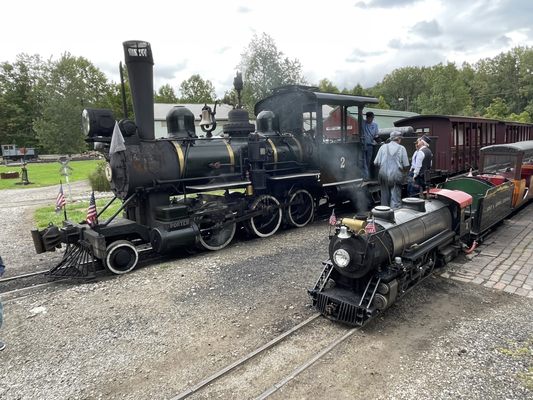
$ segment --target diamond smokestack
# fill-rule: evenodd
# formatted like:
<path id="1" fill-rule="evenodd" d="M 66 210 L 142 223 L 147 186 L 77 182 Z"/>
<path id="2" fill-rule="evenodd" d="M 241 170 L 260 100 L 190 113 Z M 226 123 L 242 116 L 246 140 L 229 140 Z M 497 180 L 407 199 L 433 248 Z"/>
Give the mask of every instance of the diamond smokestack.
<path id="1" fill-rule="evenodd" d="M 128 75 L 132 96 L 135 115 L 135 120 L 141 139 L 150 140 L 155 140 L 154 123 L 153 82 L 153 59 L 150 44 L 144 41 L 127 41 L 123 43 L 126 64 L 128 71 Z"/>

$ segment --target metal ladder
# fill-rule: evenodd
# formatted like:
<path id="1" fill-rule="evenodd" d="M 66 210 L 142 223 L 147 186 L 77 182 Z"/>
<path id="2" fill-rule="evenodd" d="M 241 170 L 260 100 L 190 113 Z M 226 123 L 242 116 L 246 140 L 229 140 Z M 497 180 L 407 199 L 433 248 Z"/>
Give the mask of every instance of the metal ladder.
<path id="1" fill-rule="evenodd" d="M 324 288 L 329 280 L 330 275 L 333 270 L 333 263 L 329 260 L 323 262 L 324 266 L 324 268 L 315 285 L 312 291 L 312 292 L 317 293 L 321 292 Z"/>
<path id="2" fill-rule="evenodd" d="M 377 275 L 374 275 L 369 281 L 359 303 L 359 307 L 361 307 L 367 309 L 369 308 L 372 302 L 378 287 L 379 283 L 381 282 L 381 278 Z"/>

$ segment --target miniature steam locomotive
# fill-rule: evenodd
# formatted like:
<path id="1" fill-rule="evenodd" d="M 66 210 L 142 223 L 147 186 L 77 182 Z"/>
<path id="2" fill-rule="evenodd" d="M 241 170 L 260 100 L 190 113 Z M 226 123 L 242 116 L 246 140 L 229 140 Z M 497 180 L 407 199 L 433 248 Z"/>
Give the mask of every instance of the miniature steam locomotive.
<path id="1" fill-rule="evenodd" d="M 511 144 L 488 146 L 480 150 L 480 169 L 477 175 L 455 177 L 428 192 L 426 198 L 405 198 L 401 208 L 395 210 L 381 206 L 375 207 L 370 214 L 359 219 L 343 218 L 336 228 L 329 245 L 329 260 L 324 263 L 324 268 L 315 285 L 309 292 L 317 309 L 328 318 L 351 325 L 361 326 L 388 307 L 436 269 L 451 260 L 463 249 L 472 250 L 488 231 L 515 210 L 533 198 L 533 140 Z"/>
<path id="2" fill-rule="evenodd" d="M 123 201 L 120 209 L 110 218 L 93 225 L 69 222 L 60 228 L 54 226 L 32 233 L 37 252 L 52 251 L 63 244 L 67 245 L 63 260 L 48 273 L 52 277 L 92 277 L 96 268 L 103 265 L 114 274 L 125 274 L 137 266 L 140 251 L 150 249 L 160 254 L 172 252 L 179 248 L 198 247 L 208 250 L 220 250 L 231 242 L 238 227 L 243 227 L 251 236 L 266 237 L 274 234 L 282 224 L 301 228 L 311 221 L 320 202 L 356 201 L 364 185 L 360 168 L 360 141 L 347 136 L 346 115 L 340 128 L 341 141 L 328 143 L 322 139 L 323 105 L 330 104 L 340 107 L 345 116 L 348 107 L 357 106 L 361 125 L 363 107 L 378 100 L 371 97 L 321 93 L 314 88 L 294 85 L 277 89 L 273 95 L 259 102 L 255 107 L 257 130 L 249 121 L 248 112 L 238 106 L 230 112 L 228 123 L 223 126 L 224 136 L 216 137 L 211 135 L 216 123 L 215 112 L 205 105 L 200 126 L 207 136 L 197 137 L 193 114 L 185 107 L 176 106 L 167 115 L 168 138 L 155 139 L 154 129 L 153 82 L 153 60 L 150 44 L 142 41 L 128 41 L 123 44 L 135 114 L 135 121 L 124 119 L 117 123 L 110 110 L 84 109 L 82 119 L 86 140 L 103 152 L 108 162 L 106 172 L 116 199 Z M 238 75 L 234 82 L 239 99 L 242 82 Z"/>

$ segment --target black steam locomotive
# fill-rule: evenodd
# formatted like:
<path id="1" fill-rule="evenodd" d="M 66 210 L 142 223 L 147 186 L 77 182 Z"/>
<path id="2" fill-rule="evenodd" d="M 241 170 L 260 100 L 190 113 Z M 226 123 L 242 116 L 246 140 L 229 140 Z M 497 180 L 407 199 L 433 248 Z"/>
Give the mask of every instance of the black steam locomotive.
<path id="1" fill-rule="evenodd" d="M 405 198 L 401 208 L 396 210 L 381 206 L 374 207 L 369 216 L 359 218 L 342 218 L 329 243 L 329 260 L 324 263 L 324 268 L 313 289 L 309 291 L 315 306 L 326 317 L 351 325 L 362 326 L 373 317 L 387 308 L 410 289 L 433 272 L 435 268 L 443 265 L 452 259 L 463 249 L 472 251 L 485 234 L 513 211 L 533 198 L 533 141 L 489 146 L 480 150 L 480 171 L 475 175 L 456 177 L 429 191 L 424 198 Z"/>
<path id="2" fill-rule="evenodd" d="M 86 140 L 103 152 L 108 162 L 106 172 L 116 199 L 123 201 L 120 209 L 110 218 L 93 225 L 69 222 L 60 228 L 54 226 L 32 233 L 37 252 L 52 251 L 63 243 L 67 246 L 62 262 L 50 271 L 50 277 L 74 276 L 91 278 L 98 266 L 103 265 L 114 274 L 125 274 L 137 266 L 140 251 L 150 249 L 160 254 L 171 252 L 178 248 L 197 247 L 208 250 L 220 250 L 231 242 L 239 226 L 256 237 L 269 237 L 283 225 L 303 227 L 312 220 L 317 206 L 324 202 L 355 201 L 365 185 L 360 169 L 360 141 L 347 136 L 347 108 L 355 106 L 359 109 L 358 123 L 362 124 L 362 109 L 366 104 L 377 103 L 377 98 L 321 93 L 315 88 L 295 85 L 279 88 L 269 97 L 259 102 L 255 107 L 257 129 L 249 121 L 248 112 L 238 106 L 230 112 L 228 123 L 223 126 L 224 135 L 217 137 L 211 135 L 216 123 L 215 112 L 205 106 L 200 125 L 206 136 L 200 138 L 196 133 L 193 114 L 185 107 L 174 107 L 167 115 L 168 138 L 154 139 L 153 60 L 150 44 L 142 41 L 128 41 L 123 44 L 135 114 L 135 121 L 124 119 L 117 123 L 110 110 L 85 109 L 82 118 Z M 330 143 L 323 139 L 323 106 L 327 104 L 340 108 L 343 116 L 339 125 L 340 139 Z M 238 75 L 234 83 L 240 98 L 242 82 Z"/>

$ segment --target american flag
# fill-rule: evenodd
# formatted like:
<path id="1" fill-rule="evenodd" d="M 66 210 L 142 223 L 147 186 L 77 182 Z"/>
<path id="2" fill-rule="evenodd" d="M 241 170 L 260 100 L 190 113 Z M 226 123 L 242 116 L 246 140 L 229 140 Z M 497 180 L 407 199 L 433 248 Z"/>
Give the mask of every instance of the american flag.
<path id="1" fill-rule="evenodd" d="M 376 233 L 376 228 L 375 223 L 373 217 L 372 220 L 369 221 L 365 227 L 365 231 L 367 234 L 371 234 Z"/>
<path id="2" fill-rule="evenodd" d="M 90 199 L 89 206 L 87 212 L 86 218 L 86 222 L 91 226 L 98 223 L 97 218 L 96 201 L 95 203 L 94 191 L 93 191 Z"/>
<path id="3" fill-rule="evenodd" d="M 61 210 L 66 204 L 66 200 L 64 196 L 63 188 L 62 187 L 62 183 L 60 183 L 60 187 L 59 192 L 56 199 L 56 206 L 55 210 L 58 214 Z"/>
<path id="4" fill-rule="evenodd" d="M 334 213 L 334 209 L 333 208 L 332 213 L 329 219 L 329 225 L 333 225 L 332 226 L 336 225 L 337 220 L 336 217 Z"/>

